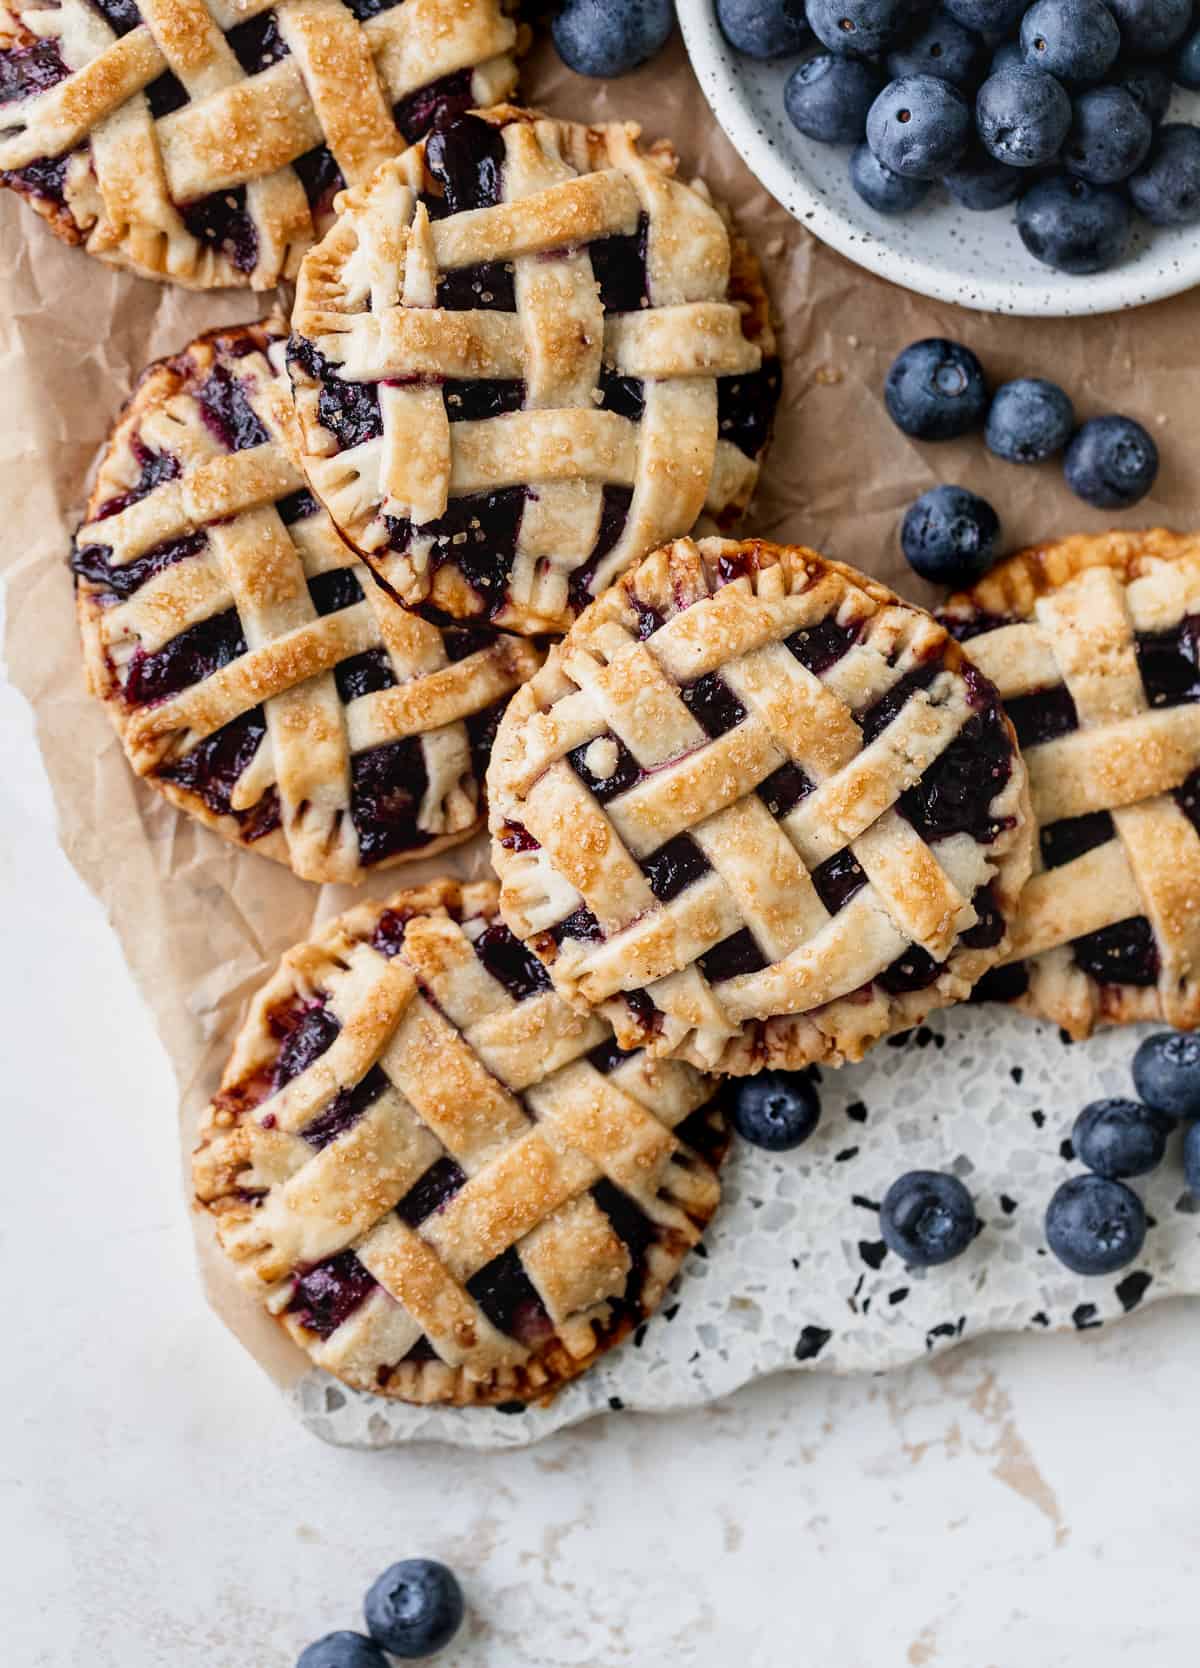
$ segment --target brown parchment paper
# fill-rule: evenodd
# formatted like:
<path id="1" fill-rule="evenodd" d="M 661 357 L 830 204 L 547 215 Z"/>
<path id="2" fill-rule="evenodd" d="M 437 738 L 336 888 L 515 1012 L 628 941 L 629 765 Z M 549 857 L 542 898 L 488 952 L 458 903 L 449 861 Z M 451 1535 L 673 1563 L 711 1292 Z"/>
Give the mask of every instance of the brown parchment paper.
<path id="1" fill-rule="evenodd" d="M 108 913 L 178 1073 L 184 1166 L 200 1111 L 216 1084 L 246 997 L 285 948 L 352 900 L 350 888 L 314 888 L 265 859 L 236 851 L 171 808 L 130 773 L 104 712 L 84 692 L 66 551 L 82 505 L 89 465 L 141 367 L 206 328 L 266 314 L 271 299 L 234 292 L 199 296 L 115 273 L 58 242 L 12 193 L 0 192 L 0 563 L 8 584 L 6 652 L 9 676 L 31 701 L 65 851 Z M 1117 409 L 1143 421 L 1160 443 L 1164 465 L 1154 495 L 1123 521 L 1188 528 L 1200 522 L 1200 289 L 1147 310 L 1075 321 L 991 318 L 913 296 L 861 271 L 815 241 L 756 185 L 718 129 L 676 42 L 654 65 L 607 86 L 571 76 L 543 43 L 525 65 L 525 99 L 574 119 L 636 118 L 650 138 L 668 135 L 682 152 L 685 175 L 699 173 L 732 208 L 762 256 L 780 325 L 785 377 L 779 424 L 749 528 L 779 539 L 804 541 L 875 574 L 919 601 L 932 595 L 909 577 L 896 543 L 900 516 L 914 497 L 938 481 L 961 482 L 989 497 L 1001 514 L 1007 547 L 1111 523 L 1068 494 L 1056 465 L 1026 471 L 992 460 L 979 440 L 923 448 L 905 439 L 886 418 L 880 391 L 889 361 L 907 341 L 933 334 L 956 336 L 975 348 L 995 382 L 1020 374 L 1047 374 L 1067 386 L 1082 417 Z M 238 1289 L 198 1216 L 199 1261 L 213 1305 L 281 1386 L 294 1383 L 307 1361 Z M 378 875 L 367 889 L 377 896 L 440 868 L 481 866 L 480 841 L 464 855 Z"/>

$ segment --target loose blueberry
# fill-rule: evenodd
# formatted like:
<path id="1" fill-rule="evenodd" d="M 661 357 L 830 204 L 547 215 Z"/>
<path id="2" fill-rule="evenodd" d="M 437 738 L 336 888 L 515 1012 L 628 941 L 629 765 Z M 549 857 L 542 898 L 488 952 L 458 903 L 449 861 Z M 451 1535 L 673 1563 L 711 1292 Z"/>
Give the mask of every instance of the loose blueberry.
<path id="1" fill-rule="evenodd" d="M 999 518 L 989 503 L 960 486 L 941 485 L 926 492 L 908 509 L 901 527 L 901 544 L 904 556 L 914 571 L 930 582 L 956 589 L 966 588 L 976 583 L 995 561 L 1000 530 Z"/>
<path id="2" fill-rule="evenodd" d="M 1002 385 L 994 396 L 987 420 L 984 437 L 989 450 L 1006 461 L 1021 464 L 1040 464 L 1060 452 L 1067 445 L 1075 425 L 1074 407 L 1066 393 L 1054 383 L 1038 378 L 1021 378 Z"/>
<path id="3" fill-rule="evenodd" d="M 655 56 L 667 41 L 674 24 L 673 0 L 566 0 L 552 21 L 551 32 L 559 55 L 571 70 L 589 77 L 609 79 L 624 75 Z"/>
<path id="4" fill-rule="evenodd" d="M 884 393 L 886 407 L 894 423 L 907 435 L 927 442 L 954 439 L 981 428 L 990 398 L 983 368 L 975 354 L 959 343 L 940 338 L 926 338 L 909 345 L 896 357 L 886 377 Z"/>
<path id="5" fill-rule="evenodd" d="M 1175 82 L 1189 90 L 1200 90 L 1200 27 L 1198 27 L 1179 44 L 1172 62 L 1172 76 Z"/>
<path id="6" fill-rule="evenodd" d="M 1194 1194 L 1200 1195 L 1200 1123 L 1192 1123 L 1186 1131 L 1183 1144 L 1183 1164 L 1185 1179 L 1189 1190 Z"/>
<path id="7" fill-rule="evenodd" d="M 946 8 L 955 19 L 967 27 L 1001 39 L 1015 29 L 1029 0 L 945 0 Z"/>
<path id="8" fill-rule="evenodd" d="M 1131 177 L 1129 188 L 1137 211 L 1155 226 L 1177 226 L 1200 222 L 1200 127 L 1173 123 L 1160 128 L 1147 160 Z"/>
<path id="9" fill-rule="evenodd" d="M 1113 185 L 1129 177 L 1146 158 L 1153 136 L 1153 123 L 1127 89 L 1107 85 L 1083 92 L 1074 102 L 1072 124 L 1063 150 L 1063 159 L 1068 172 L 1097 185 Z"/>
<path id="10" fill-rule="evenodd" d="M 462 1592 L 454 1573 L 446 1565 L 431 1559 L 413 1558 L 396 1563 L 379 1576 L 366 1595 L 364 1610 L 367 1626 L 374 1640 L 391 1655 L 407 1660 L 429 1656 L 445 1647 L 460 1629 L 465 1609 Z"/>
<path id="11" fill-rule="evenodd" d="M 739 51 L 758 59 L 773 60 L 793 55 L 809 43 L 811 35 L 805 16 L 804 0 L 717 0 L 718 23 L 727 40 Z"/>
<path id="12" fill-rule="evenodd" d="M 1158 125 L 1166 115 L 1172 98 L 1172 81 L 1166 71 L 1158 64 L 1133 62 L 1118 68 L 1113 77 L 1114 84 L 1124 87 L 1147 114 L 1154 125 Z"/>
<path id="13" fill-rule="evenodd" d="M 976 101 L 976 124 L 983 146 L 996 159 L 1018 168 L 1042 167 L 1057 155 L 1071 126 L 1072 104 L 1064 88 L 1053 76 L 1028 66 L 994 73 L 981 86 Z"/>
<path id="14" fill-rule="evenodd" d="M 966 152 L 971 132 L 971 110 L 967 100 L 957 88 L 933 75 L 917 75 L 894 81 L 884 88 L 872 105 L 867 120 L 867 139 L 877 157 L 895 172 L 909 178 L 936 179 L 953 167 Z"/>
<path id="15" fill-rule="evenodd" d="M 838 54 L 873 56 L 884 53 L 901 39 L 908 26 L 911 10 L 909 0 L 807 0 L 806 12 L 809 25 L 815 35 L 829 50 Z"/>
<path id="16" fill-rule="evenodd" d="M 1099 0 L 1038 0 L 1026 13 L 1021 23 L 1020 40 L 1025 63 L 1048 72 L 1064 82 L 1079 86 L 1099 81 L 1116 60 L 1120 47 L 1120 32 L 1111 11 Z"/>
<path id="17" fill-rule="evenodd" d="M 1132 1068 L 1134 1085 L 1141 1100 L 1157 1111 L 1173 1119 L 1200 1119 L 1200 1035 L 1165 1031 L 1156 1033 L 1142 1042 L 1135 1053 Z"/>
<path id="18" fill-rule="evenodd" d="M 986 212 L 1007 206 L 1015 201 L 1027 184 L 1026 172 L 998 161 L 980 148 L 973 145 L 962 160 L 943 177 L 942 183 L 951 197 L 964 208 L 976 212 Z"/>
<path id="19" fill-rule="evenodd" d="M 1077 1158 L 1092 1172 L 1107 1179 L 1117 1180 L 1148 1174 L 1161 1163 L 1166 1151 L 1169 1121 L 1140 1102 L 1123 1098 L 1097 1100 L 1084 1107 L 1075 1122 L 1071 1139 Z"/>
<path id="20" fill-rule="evenodd" d="M 1153 487 L 1159 468 L 1159 454 L 1154 441 L 1147 431 L 1133 419 L 1117 415 L 1094 418 L 1081 426 L 1068 446 L 1064 466 L 1067 485 L 1084 502 L 1102 509 L 1123 509 L 1139 502 Z"/>
<path id="21" fill-rule="evenodd" d="M 952 1175 L 931 1171 L 913 1171 L 899 1177 L 887 1190 L 880 1209 L 880 1232 L 887 1247 L 912 1267 L 933 1267 L 955 1259 L 969 1246 L 977 1231 L 974 1202 L 962 1182 Z"/>
<path id="22" fill-rule="evenodd" d="M 1026 67 L 1022 50 L 1018 41 L 1006 41 L 996 48 L 992 57 L 989 73 L 995 75 L 1005 71 Z"/>
<path id="23" fill-rule="evenodd" d="M 806 1076 L 766 1070 L 756 1076 L 735 1080 L 732 1092 L 730 1116 L 733 1127 L 742 1138 L 753 1145 L 772 1152 L 790 1151 L 807 1140 L 817 1128 L 821 1114 L 820 1097 L 813 1083 Z"/>
<path id="24" fill-rule="evenodd" d="M 297 1660 L 296 1668 L 389 1668 L 386 1660 L 379 1648 L 369 1638 L 355 1632 L 340 1631 L 329 1634 L 306 1648 Z"/>
<path id="25" fill-rule="evenodd" d="M 881 79 L 874 67 L 861 60 L 820 53 L 805 60 L 792 71 L 785 85 L 784 98 L 786 112 L 793 125 L 810 139 L 829 144 L 854 144 L 863 138 L 868 113 L 881 88 Z"/>
<path id="26" fill-rule="evenodd" d="M 978 35 L 965 28 L 943 9 L 939 9 L 909 41 L 891 52 L 887 60 L 888 73 L 894 79 L 925 74 L 948 81 L 964 91 L 972 90 L 981 79 L 987 55 L 983 42 Z"/>
<path id="27" fill-rule="evenodd" d="M 1146 1230 L 1145 1212 L 1138 1197 L 1120 1182 L 1092 1174 L 1071 1178 L 1058 1188 L 1049 1203 L 1045 1218 L 1045 1234 L 1052 1253 L 1069 1269 L 1078 1275 L 1093 1276 L 1115 1272 L 1137 1258 L 1143 1247 Z"/>
<path id="28" fill-rule="evenodd" d="M 1192 0 L 1105 0 L 1117 21 L 1125 50 L 1135 56 L 1153 58 L 1166 53 L 1181 40 L 1188 28 L 1192 13 Z"/>
<path id="29" fill-rule="evenodd" d="M 895 173 L 877 158 L 865 140 L 856 147 L 851 157 L 849 168 L 851 182 L 856 192 L 870 207 L 883 214 L 898 215 L 910 212 L 922 202 L 931 188 L 930 182 L 907 178 Z"/>
<path id="30" fill-rule="evenodd" d="M 1096 273 L 1116 265 L 1126 252 L 1132 227 L 1132 212 L 1127 198 L 1118 190 L 1094 186 L 1078 179 L 1057 175 L 1036 182 L 1020 200 L 1017 213 L 1018 232 L 1028 252 L 1047 266 L 1076 275 Z"/>

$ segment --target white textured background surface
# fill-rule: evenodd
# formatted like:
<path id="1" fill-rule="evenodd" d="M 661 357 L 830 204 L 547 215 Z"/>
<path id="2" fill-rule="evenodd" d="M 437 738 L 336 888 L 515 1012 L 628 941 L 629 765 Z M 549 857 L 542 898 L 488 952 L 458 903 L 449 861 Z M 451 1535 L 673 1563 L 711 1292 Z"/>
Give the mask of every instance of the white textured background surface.
<path id="1" fill-rule="evenodd" d="M 419 1551 L 449 1559 L 465 1578 L 473 1626 L 447 1668 L 729 1668 L 1193 1668 L 1199 1654 L 1200 1446 L 1195 1440 L 1200 1334 L 1194 1304 L 1168 1303 L 1106 1331 L 981 1344 L 880 1380 L 781 1377 L 713 1408 L 666 1419 L 625 1415 L 594 1421 L 528 1451 L 484 1456 L 428 1447 L 374 1454 L 334 1450 L 309 1436 L 201 1300 L 180 1187 L 171 1074 L 98 908 L 61 857 L 23 703 L 0 690 L 0 910 L 7 951 L 2 966 L 4 1158 L 0 1171 L 5 1343 L 0 1362 L 0 1662 L 21 1668 L 290 1668 L 301 1646 L 323 1631 L 356 1625 L 360 1592 L 387 1561 Z"/>

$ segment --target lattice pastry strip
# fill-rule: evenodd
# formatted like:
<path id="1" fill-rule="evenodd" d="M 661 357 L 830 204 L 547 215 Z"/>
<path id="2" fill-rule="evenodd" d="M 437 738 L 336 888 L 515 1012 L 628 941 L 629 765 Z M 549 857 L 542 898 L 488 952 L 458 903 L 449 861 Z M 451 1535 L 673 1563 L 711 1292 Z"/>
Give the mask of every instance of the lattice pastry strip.
<path id="1" fill-rule="evenodd" d="M 329 222 L 334 194 L 343 185 L 365 183 L 377 167 L 450 113 L 501 100 L 513 92 L 518 31 L 503 0 L 283 0 L 247 0 L 60 0 L 6 0 L 0 7 L 0 75 L 6 87 L 0 177 L 29 199 L 60 236 L 115 264 L 196 287 L 242 284 L 265 290 L 296 274 L 303 251 Z"/>
<path id="2" fill-rule="evenodd" d="M 714 1086 L 688 1066 L 622 1052 L 599 1018 L 576 1015 L 555 996 L 543 971 L 499 921 L 496 888 L 443 882 L 353 910 L 292 951 L 252 1003 L 194 1157 L 196 1190 L 243 1279 L 317 1363 L 359 1387 L 415 1401 L 500 1402 L 550 1394 L 651 1313 L 716 1206 L 724 1131 L 710 1104 Z"/>
<path id="3" fill-rule="evenodd" d="M 798 548 L 683 540 L 652 555 L 583 615 L 503 719 L 489 776 L 493 849 L 507 922 L 544 960 L 560 993 L 582 1011 L 603 1011 L 623 1043 L 729 1072 L 856 1057 L 879 1036 L 961 996 L 997 957 L 1030 859 L 1026 777 L 995 693 L 930 617 L 853 572 Z"/>
<path id="4" fill-rule="evenodd" d="M 149 369 L 113 433 L 73 555 L 89 682 L 107 704 L 134 769 L 211 828 L 288 863 L 304 878 L 353 881 L 372 865 L 428 854 L 467 837 L 479 826 L 481 777 L 500 707 L 540 659 L 530 643 L 479 628 L 446 630 L 398 608 L 374 584 L 306 490 L 289 453 L 290 408 L 266 355 L 276 337 L 254 326 L 201 339 L 179 356 Z"/>
<path id="5" fill-rule="evenodd" d="M 756 266 L 702 190 L 675 181 L 673 152 L 638 150 L 636 128 L 614 124 L 589 128 L 504 108 L 461 118 L 382 169 L 367 187 L 346 194 L 340 221 L 304 265 L 298 289 L 290 367 L 302 435 L 304 471 L 343 534 L 407 605 L 433 604 L 457 616 L 487 613 L 499 623 L 528 633 L 563 628 L 577 609 L 658 541 L 693 525 L 702 512 L 726 518 L 747 503 L 770 426 L 778 379 L 766 301 Z"/>
<path id="6" fill-rule="evenodd" d="M 1000 691 L 1023 745 L 1038 831 L 1034 874 L 1024 892 L 1006 960 L 980 987 L 980 996 L 1008 999 L 1082 1037 L 1099 1024 L 1154 1018 L 1191 1028 L 1200 1018 L 1200 539 L 1158 531 L 1067 539 L 1020 554 L 1000 565 L 974 592 L 950 599 L 943 617 Z"/>

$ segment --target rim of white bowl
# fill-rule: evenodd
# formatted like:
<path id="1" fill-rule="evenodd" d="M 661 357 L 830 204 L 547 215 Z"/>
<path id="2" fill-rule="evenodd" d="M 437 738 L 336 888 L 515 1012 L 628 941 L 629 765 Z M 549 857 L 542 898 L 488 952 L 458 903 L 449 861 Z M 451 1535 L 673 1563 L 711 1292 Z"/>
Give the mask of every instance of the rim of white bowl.
<path id="1" fill-rule="evenodd" d="M 1170 255 L 1155 262 L 1152 244 L 1135 259 L 1109 271 L 1082 278 L 1047 271 L 1044 280 L 1018 284 L 981 275 L 966 283 L 960 273 L 948 273 L 846 219 L 810 186 L 801 169 L 767 140 L 740 85 L 739 65 L 746 61 L 726 42 L 718 26 L 714 0 L 677 0 L 677 14 L 690 62 L 715 119 L 755 177 L 799 222 L 852 262 L 900 286 L 929 297 L 976 310 L 1020 316 L 1083 316 L 1129 310 L 1177 295 L 1200 283 L 1200 229 L 1196 228 L 1193 248 L 1173 247 Z"/>

